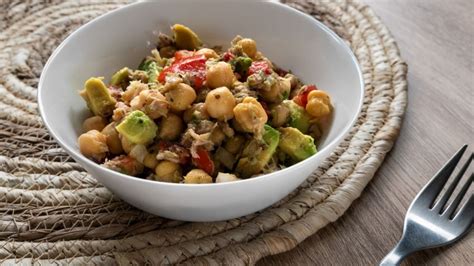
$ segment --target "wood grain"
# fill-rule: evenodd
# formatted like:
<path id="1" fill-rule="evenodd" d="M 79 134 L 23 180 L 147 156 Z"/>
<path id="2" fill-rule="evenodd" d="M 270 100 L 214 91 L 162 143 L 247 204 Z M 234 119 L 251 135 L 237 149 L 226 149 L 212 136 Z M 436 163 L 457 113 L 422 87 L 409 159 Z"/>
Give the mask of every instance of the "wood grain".
<path id="1" fill-rule="evenodd" d="M 376 12 L 392 32 L 399 44 L 403 58 L 407 61 L 409 68 L 409 103 L 401 133 L 393 149 L 386 158 L 384 163 L 362 195 L 338 221 L 326 227 L 291 251 L 262 259 L 258 265 L 376 265 L 394 245 L 401 234 L 405 213 L 411 201 L 424 184 L 463 143 L 470 144 L 470 151 L 474 150 L 474 72 L 473 68 L 474 54 L 474 0 L 365 0 Z M 406 259 L 403 265 L 474 265 L 474 233 L 471 233 L 462 240 L 450 246 L 419 252 Z"/>

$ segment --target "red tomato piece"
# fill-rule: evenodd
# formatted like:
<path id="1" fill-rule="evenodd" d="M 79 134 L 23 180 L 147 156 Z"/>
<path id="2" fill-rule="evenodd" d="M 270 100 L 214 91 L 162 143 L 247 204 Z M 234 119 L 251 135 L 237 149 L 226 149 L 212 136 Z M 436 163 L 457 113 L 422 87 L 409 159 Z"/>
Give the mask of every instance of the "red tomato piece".
<path id="1" fill-rule="evenodd" d="M 306 107 L 308 100 L 308 94 L 312 91 L 317 89 L 315 85 L 307 85 L 304 89 L 299 92 L 293 99 L 294 102 L 303 107 Z"/>
<path id="2" fill-rule="evenodd" d="M 234 58 L 235 57 L 231 52 L 227 51 L 228 52 L 224 53 L 223 57 L 223 61 L 228 62 Z"/>
<path id="3" fill-rule="evenodd" d="M 254 61 L 249 68 L 248 73 L 248 75 L 251 75 L 260 71 L 262 71 L 266 74 L 268 75 L 271 74 L 271 70 L 272 72 L 270 65 L 265 61 Z"/>
<path id="4" fill-rule="evenodd" d="M 175 60 L 172 65 L 163 69 L 158 78 L 159 81 L 163 83 L 168 73 L 179 73 L 188 74 L 193 84 L 195 89 L 200 89 L 202 86 L 206 78 L 206 65 L 205 65 L 207 58 L 203 55 L 193 55 L 192 56 L 192 52 L 187 51 L 183 52 L 178 50 L 175 55 Z M 187 55 L 191 54 L 190 56 Z"/>
<path id="5" fill-rule="evenodd" d="M 211 158 L 210 157 L 209 152 L 205 149 L 201 147 L 200 147 L 198 148 L 197 149 L 197 153 L 198 157 L 193 157 L 193 161 L 196 166 L 211 175 L 214 171 L 214 164 Z"/>

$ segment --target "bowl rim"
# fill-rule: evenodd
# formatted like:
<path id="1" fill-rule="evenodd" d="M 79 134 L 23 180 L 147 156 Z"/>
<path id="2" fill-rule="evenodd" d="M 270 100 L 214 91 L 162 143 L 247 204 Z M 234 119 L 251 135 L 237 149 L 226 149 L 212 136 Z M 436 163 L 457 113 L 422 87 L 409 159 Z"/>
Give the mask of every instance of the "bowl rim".
<path id="1" fill-rule="evenodd" d="M 99 164 L 89 159 L 83 155 L 77 150 L 70 146 L 54 131 L 52 126 L 48 123 L 44 109 L 41 95 L 45 94 L 44 93 L 43 85 L 44 81 L 44 75 L 57 55 L 71 38 L 74 35 L 79 31 L 104 18 L 103 17 L 113 13 L 120 12 L 133 6 L 156 1 L 149 1 L 145 0 L 132 3 L 106 13 L 92 20 L 81 26 L 73 32 L 65 39 L 61 43 L 53 52 L 44 66 L 38 83 L 37 96 L 40 115 L 43 122 L 51 135 L 62 148 L 76 160 L 92 168 L 96 168 L 114 175 L 137 182 L 143 182 L 147 184 L 161 185 L 171 187 L 180 187 L 185 188 L 194 187 L 202 189 L 206 189 L 213 187 L 232 186 L 238 184 L 242 184 L 274 178 L 276 173 L 290 173 L 294 169 L 300 167 L 308 161 L 315 158 L 330 147 L 339 143 L 348 133 L 357 120 L 361 111 L 363 103 L 365 90 L 365 85 L 363 76 L 359 62 L 350 48 L 340 37 L 320 21 L 305 13 L 276 1 L 272 0 L 266 0 L 260 1 L 268 4 L 275 5 L 299 16 L 303 16 L 307 20 L 319 27 L 338 43 L 349 55 L 355 66 L 360 81 L 359 86 L 359 95 L 360 99 L 357 105 L 357 110 L 353 115 L 349 123 L 344 126 L 343 130 L 341 130 L 333 140 L 315 154 L 306 159 L 288 167 L 277 171 L 231 182 L 199 184 L 175 183 L 164 182 L 139 178 L 114 171 Z M 160 0 L 163 2 L 174 2 L 176 1 Z"/>

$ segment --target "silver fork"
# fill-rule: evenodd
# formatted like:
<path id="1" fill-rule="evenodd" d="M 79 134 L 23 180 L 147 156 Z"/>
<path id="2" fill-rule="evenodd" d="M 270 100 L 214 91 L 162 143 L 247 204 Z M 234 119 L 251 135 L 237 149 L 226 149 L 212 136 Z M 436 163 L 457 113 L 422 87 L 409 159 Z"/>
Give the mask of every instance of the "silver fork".
<path id="1" fill-rule="evenodd" d="M 446 191 L 438 201 L 433 203 L 442 190 L 468 146 L 464 145 L 432 178 L 423 188 L 418 194 L 411 204 L 407 212 L 404 223 L 403 233 L 401 238 L 392 251 L 381 261 L 380 265 L 386 266 L 391 265 L 399 265 L 405 257 L 414 252 L 424 249 L 442 246 L 452 243 L 460 239 L 464 235 L 469 232 L 473 222 L 474 212 L 474 196 L 472 192 L 467 202 L 460 209 L 457 213 L 454 213 L 460 203 L 468 190 L 474 179 L 474 171 L 467 181 L 462 187 L 459 193 L 448 207 L 444 208 L 448 200 L 473 159 L 473 152 L 470 156 Z"/>

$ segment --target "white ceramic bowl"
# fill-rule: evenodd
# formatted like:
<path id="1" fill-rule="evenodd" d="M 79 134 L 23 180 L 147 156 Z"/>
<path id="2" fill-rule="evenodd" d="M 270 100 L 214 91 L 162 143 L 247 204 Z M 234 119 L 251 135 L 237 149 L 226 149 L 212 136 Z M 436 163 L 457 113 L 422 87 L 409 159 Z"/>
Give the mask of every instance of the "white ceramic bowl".
<path id="1" fill-rule="evenodd" d="M 363 81 L 357 61 L 346 44 L 322 24 L 309 16 L 286 6 L 272 2 L 204 1 L 166 1 L 140 2 L 115 10 L 88 23 L 71 34 L 54 52 L 45 66 L 38 87 L 38 99 L 41 115 L 51 134 L 66 151 L 94 177 L 122 199 L 145 211 L 168 218 L 191 221 L 215 221 L 243 216 L 267 207 L 281 199 L 303 182 L 307 177 L 338 144 L 354 123 L 362 105 L 363 93 Z M 237 34 L 255 39 L 260 51 L 283 68 L 290 69 L 306 83 L 315 83 L 320 88 L 329 92 L 334 102 L 334 115 L 333 122 L 316 155 L 283 170 L 238 182 L 200 185 L 163 183 L 141 179 L 111 171 L 84 157 L 78 150 L 77 139 L 81 132 L 81 125 L 88 113 L 85 103 L 77 93 L 90 76 L 110 77 L 113 72 L 124 66 L 136 67 L 144 56 L 150 52 L 156 40 L 156 33 L 160 31 L 169 33 L 170 24 L 180 23 L 191 27 L 206 43 L 227 45 Z"/>

